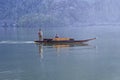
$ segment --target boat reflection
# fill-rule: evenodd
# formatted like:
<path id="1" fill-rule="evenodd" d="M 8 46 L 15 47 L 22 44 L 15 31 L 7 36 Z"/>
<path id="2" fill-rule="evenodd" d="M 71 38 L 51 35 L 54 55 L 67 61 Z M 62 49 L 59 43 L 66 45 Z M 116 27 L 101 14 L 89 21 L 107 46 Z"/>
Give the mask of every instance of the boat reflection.
<path id="1" fill-rule="evenodd" d="M 82 43 L 72 44 L 46 44 L 40 43 L 42 44 L 35 44 L 38 46 L 40 58 L 43 59 L 44 55 L 43 57 L 43 48 L 55 48 L 56 49 L 56 53 L 59 54 L 60 50 L 63 48 L 77 47 L 82 46 L 80 47 L 86 46 L 91 46 L 86 43 Z M 88 47 L 86 47 L 86 48 L 87 48 Z"/>
<path id="2" fill-rule="evenodd" d="M 88 44 L 86 43 L 34 43 L 37 45 L 45 46 L 49 46 L 55 48 L 61 48 L 68 47 L 81 46 L 88 46 Z"/>
<path id="3" fill-rule="evenodd" d="M 40 58 L 43 59 L 43 45 L 38 45 Z"/>

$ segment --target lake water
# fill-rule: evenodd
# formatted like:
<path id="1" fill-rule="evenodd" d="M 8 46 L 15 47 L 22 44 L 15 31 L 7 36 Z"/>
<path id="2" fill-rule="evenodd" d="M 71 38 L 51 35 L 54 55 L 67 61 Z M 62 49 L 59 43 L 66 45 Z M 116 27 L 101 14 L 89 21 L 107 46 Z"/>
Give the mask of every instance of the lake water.
<path id="1" fill-rule="evenodd" d="M 0 28 L 0 80 L 120 80 L 120 31 L 120 27 L 118 26 L 106 25 L 103 25 L 99 26 L 94 26 L 76 27 L 70 28 L 72 27 L 62 28 L 42 28 L 44 35 L 45 38 L 49 38 L 54 37 L 56 33 L 61 37 L 70 37 L 76 39 L 85 39 L 92 38 L 96 37 L 98 39 L 88 42 L 87 45 L 82 46 L 75 46 L 63 45 L 65 46 L 55 45 L 48 46 L 40 45 L 35 45 L 33 41 L 38 39 L 37 33 L 38 29 L 39 28 Z"/>

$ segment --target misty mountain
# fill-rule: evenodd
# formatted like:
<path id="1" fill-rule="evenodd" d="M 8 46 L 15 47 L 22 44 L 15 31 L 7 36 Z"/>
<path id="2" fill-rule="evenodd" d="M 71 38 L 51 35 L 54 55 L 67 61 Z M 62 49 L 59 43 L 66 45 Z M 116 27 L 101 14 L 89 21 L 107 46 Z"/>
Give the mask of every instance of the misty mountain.
<path id="1" fill-rule="evenodd" d="M 1 22 L 10 23 L 14 23 L 20 26 L 31 26 L 37 27 L 35 26 L 52 27 L 60 27 L 77 25 L 82 24 L 90 24 L 107 23 L 119 23 L 120 21 L 119 16 L 120 18 L 120 13 L 119 9 L 120 5 L 119 0 L 98 0 L 2 0 L 4 1 L 0 1 L 0 20 Z"/>

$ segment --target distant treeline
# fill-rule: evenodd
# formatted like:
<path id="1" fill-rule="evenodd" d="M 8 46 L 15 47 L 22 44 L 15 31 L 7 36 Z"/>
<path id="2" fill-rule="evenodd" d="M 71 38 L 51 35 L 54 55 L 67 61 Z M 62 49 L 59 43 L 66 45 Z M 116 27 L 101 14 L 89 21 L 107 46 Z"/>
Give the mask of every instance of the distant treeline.
<path id="1" fill-rule="evenodd" d="M 86 24 L 92 23 L 96 23 L 96 22 L 100 23 L 111 22 L 116 22 L 117 16 L 113 17 L 117 13 L 109 13 L 111 12 L 111 8 L 109 9 L 110 6 L 111 5 L 107 3 L 113 0 L 108 0 L 100 1 L 102 0 L 97 0 L 91 3 L 90 1 L 84 0 L 1 0 L 0 3 L 0 23 L 4 22 L 3 23 L 3 25 L 10 24 L 19 26 L 24 27 L 35 27 L 39 26 L 44 27 L 61 27 L 70 26 L 78 24 L 82 24 L 88 23 Z M 114 5 L 115 6 L 117 5 L 111 4 L 113 7 L 114 9 Z M 110 15 L 114 14 L 113 15 L 113 16 Z M 112 18 L 109 18 L 110 17 Z"/>

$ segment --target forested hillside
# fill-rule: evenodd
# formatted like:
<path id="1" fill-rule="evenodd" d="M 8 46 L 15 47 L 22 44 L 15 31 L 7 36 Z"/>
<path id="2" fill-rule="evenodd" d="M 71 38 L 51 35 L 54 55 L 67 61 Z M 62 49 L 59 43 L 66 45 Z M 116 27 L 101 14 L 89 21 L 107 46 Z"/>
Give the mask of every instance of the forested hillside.
<path id="1" fill-rule="evenodd" d="M 107 23 L 111 23 L 111 22 L 115 23 L 119 23 L 120 19 L 119 20 L 120 14 L 120 10 L 119 12 L 120 5 L 119 0 L 82 0 L 1 0 L 0 3 L 0 22 L 3 23 L 3 22 L 11 24 L 15 23 L 16 24 L 19 26 L 33 27 L 39 26 L 46 27 L 61 27 L 77 25 L 82 24 Z"/>

